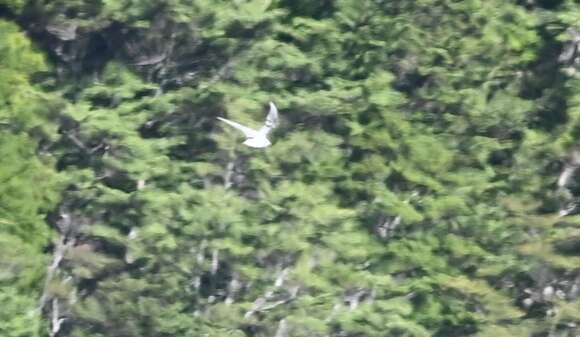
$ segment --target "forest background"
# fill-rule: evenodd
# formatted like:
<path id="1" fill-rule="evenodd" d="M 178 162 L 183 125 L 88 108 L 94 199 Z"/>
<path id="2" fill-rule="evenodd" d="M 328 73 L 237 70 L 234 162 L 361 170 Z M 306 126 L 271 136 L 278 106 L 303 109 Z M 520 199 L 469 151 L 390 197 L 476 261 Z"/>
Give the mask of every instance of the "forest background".
<path id="1" fill-rule="evenodd" d="M 65 337 L 209 336 L 340 337 L 371 336 L 444 337 L 577 336 L 580 332 L 580 217 L 577 208 L 580 192 L 580 1 L 568 0 L 231 0 L 0 0 L 0 304 L 0 335 L 4 337 L 52 336 Z M 221 115 L 256 127 L 264 120 L 269 100 L 278 104 L 282 123 L 272 136 L 273 146 L 262 151 L 243 147 L 239 135 L 215 121 Z"/>

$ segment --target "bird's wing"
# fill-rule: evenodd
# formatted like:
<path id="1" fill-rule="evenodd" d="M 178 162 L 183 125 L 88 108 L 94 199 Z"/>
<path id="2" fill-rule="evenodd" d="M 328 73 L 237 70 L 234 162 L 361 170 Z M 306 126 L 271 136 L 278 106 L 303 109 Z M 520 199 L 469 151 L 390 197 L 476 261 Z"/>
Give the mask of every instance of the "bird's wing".
<path id="1" fill-rule="evenodd" d="M 259 132 L 265 135 L 266 135 L 273 129 L 278 125 L 279 118 L 278 114 L 278 110 L 274 103 L 270 101 L 270 109 L 267 117 L 263 127 L 259 130 Z"/>
<path id="2" fill-rule="evenodd" d="M 217 119 L 241 131 L 248 138 L 252 138 L 253 136 L 254 138 L 257 133 L 257 131 L 248 127 L 244 126 L 240 124 L 221 117 L 217 117 Z"/>

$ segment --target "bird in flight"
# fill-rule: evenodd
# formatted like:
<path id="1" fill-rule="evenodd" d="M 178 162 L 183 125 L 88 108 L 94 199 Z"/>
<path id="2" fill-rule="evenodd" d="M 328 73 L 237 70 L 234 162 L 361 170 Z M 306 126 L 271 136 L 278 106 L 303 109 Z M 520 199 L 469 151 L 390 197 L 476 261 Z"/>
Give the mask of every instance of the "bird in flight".
<path id="1" fill-rule="evenodd" d="M 255 148 L 264 148 L 270 146 L 271 142 L 267 138 L 268 134 L 278 125 L 278 110 L 274 103 L 270 101 L 270 109 L 265 122 L 263 126 L 259 130 L 255 130 L 251 128 L 245 126 L 238 123 L 221 117 L 217 117 L 217 119 L 237 129 L 243 133 L 246 137 L 246 139 L 243 143 L 244 145 Z"/>

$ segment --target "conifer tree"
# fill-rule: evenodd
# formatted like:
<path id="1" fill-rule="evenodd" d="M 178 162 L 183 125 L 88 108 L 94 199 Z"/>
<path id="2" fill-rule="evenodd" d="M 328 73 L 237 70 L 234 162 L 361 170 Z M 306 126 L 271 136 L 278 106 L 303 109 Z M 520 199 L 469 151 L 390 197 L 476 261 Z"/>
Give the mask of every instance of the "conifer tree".
<path id="1" fill-rule="evenodd" d="M 4 336 L 35 336 L 43 325 L 38 301 L 42 292 L 42 280 L 48 259 L 43 253 L 51 237 L 50 230 L 44 219 L 47 214 L 55 205 L 58 194 L 57 176 L 51 167 L 53 163 L 44 145 L 53 140 L 54 128 L 49 121 L 59 103 L 55 98 L 44 93 L 31 83 L 31 75 L 45 69 L 43 57 L 14 23 L 0 20 L 0 76 L 2 80 L 0 88 L 0 299 L 3 304 L 0 313 L 0 334 Z"/>
<path id="2" fill-rule="evenodd" d="M 34 110 L 23 109 L 29 98 L 11 93 L 12 83 L 0 88 L 10 131 L 0 149 L 10 160 L 3 171 L 20 162 L 34 163 L 32 171 L 18 170 L 23 176 L 1 196 L 12 214 L 4 228 L 20 247 L 36 249 L 47 243 L 48 229 L 37 215 L 52 207 L 58 187 L 48 178 L 42 191 L 25 184 L 38 175 L 52 173 L 35 155 L 39 134 L 66 180 L 52 222 L 58 241 L 50 250 L 59 275 L 47 277 L 44 297 L 46 325 L 55 336 L 499 336 L 572 336 L 578 323 L 578 234 L 575 213 L 580 157 L 577 147 L 580 7 L 574 0 L 529 2 L 489 0 L 361 1 L 137 1 L 96 1 L 10 2 L 2 3 L 55 63 L 49 87 L 67 100 L 58 117 L 60 136 L 54 140 L 42 120 L 56 105 L 31 86 L 26 78 L 40 69 L 36 53 L 8 49 L 7 60 L 20 58 L 33 66 L 5 60 L 18 82 L 36 95 Z M 215 117 L 224 116 L 253 126 L 262 123 L 269 100 L 278 104 L 282 123 L 272 136 L 273 146 L 260 152 L 241 145 L 238 136 L 218 124 Z M 34 302 L 34 296 L 9 287 L 1 296 L 13 299 L 12 313 Z M 18 46 L 24 36 L 11 32 L 12 39 L 8 46 Z M 27 326 L 15 318 L 11 326 Z M 34 201 L 24 206 L 18 198 Z M 28 283 L 38 285 L 38 274 Z"/>

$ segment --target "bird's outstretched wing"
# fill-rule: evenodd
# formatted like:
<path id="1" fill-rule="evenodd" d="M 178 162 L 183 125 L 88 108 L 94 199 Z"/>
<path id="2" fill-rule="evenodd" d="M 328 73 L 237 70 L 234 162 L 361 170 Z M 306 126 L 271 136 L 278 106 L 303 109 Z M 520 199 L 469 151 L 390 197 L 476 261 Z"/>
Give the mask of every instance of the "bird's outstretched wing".
<path id="1" fill-rule="evenodd" d="M 278 110 L 274 103 L 270 101 L 270 109 L 263 127 L 259 130 L 259 132 L 265 135 L 266 135 L 278 125 L 279 118 L 278 115 Z"/>
<path id="2" fill-rule="evenodd" d="M 256 136 L 257 132 L 257 131 L 248 127 L 244 126 L 240 124 L 221 117 L 217 117 L 217 119 L 241 131 L 247 138 L 251 138 Z"/>

